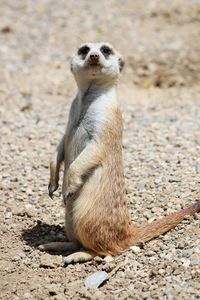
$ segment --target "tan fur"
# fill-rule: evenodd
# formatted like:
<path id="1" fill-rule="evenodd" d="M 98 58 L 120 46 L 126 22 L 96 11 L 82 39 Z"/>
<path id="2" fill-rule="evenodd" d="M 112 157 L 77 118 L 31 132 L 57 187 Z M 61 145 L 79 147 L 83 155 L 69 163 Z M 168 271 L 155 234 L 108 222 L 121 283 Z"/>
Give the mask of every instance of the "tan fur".
<path id="1" fill-rule="evenodd" d="M 72 60 L 72 71 L 76 79 L 80 91 L 72 104 L 70 112 L 68 126 L 65 134 L 59 145 L 50 165 L 50 178 L 49 193 L 51 197 L 58 186 L 60 164 L 64 159 L 65 167 L 62 191 L 66 210 L 65 223 L 65 229 L 68 240 L 72 242 L 60 245 L 62 249 L 74 249 L 79 245 L 91 251 L 75 253 L 65 259 L 65 263 L 89 260 L 96 255 L 117 254 L 126 250 L 131 246 L 151 239 L 165 232 L 174 227 L 187 215 L 192 215 L 200 210 L 200 202 L 187 209 L 170 215 L 152 223 L 139 226 L 132 226 L 126 203 L 124 172 L 122 156 L 122 132 L 123 126 L 121 112 L 116 97 L 115 89 L 119 73 L 122 67 L 121 63 L 122 57 L 113 47 L 110 56 L 103 55 L 101 43 L 93 44 L 88 42 L 89 53 L 81 53 L 81 48 Z M 48 244 L 40 247 L 40 249 L 58 249 L 59 245 L 55 244 L 48 247 Z M 93 60 L 91 66 L 91 53 L 95 53 L 98 59 L 95 67 Z M 108 43 L 106 47 L 112 47 Z"/>

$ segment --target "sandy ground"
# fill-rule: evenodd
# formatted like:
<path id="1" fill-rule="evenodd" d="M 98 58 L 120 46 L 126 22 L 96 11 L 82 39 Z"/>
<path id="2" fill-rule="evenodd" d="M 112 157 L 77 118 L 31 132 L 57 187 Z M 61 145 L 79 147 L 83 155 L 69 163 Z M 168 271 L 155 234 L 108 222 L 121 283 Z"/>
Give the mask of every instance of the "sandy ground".
<path id="1" fill-rule="evenodd" d="M 56 300 L 75 299 L 200 299 L 200 293 L 200 219 L 199 215 L 187 219 L 170 232 L 146 244 L 134 251 L 130 251 L 109 261 L 99 258 L 84 264 L 69 265 L 66 269 L 62 265 L 62 254 L 56 255 L 40 252 L 37 248 L 38 244 L 48 241 L 61 241 L 65 239 L 63 230 L 64 212 L 59 189 L 53 201 L 47 196 L 47 187 L 49 176 L 49 159 L 65 129 L 69 105 L 77 89 L 69 69 L 69 58 L 78 45 L 84 41 L 110 41 L 124 54 L 126 66 L 120 81 L 119 96 L 124 114 L 124 155 L 128 202 L 133 222 L 139 223 L 152 220 L 187 206 L 199 198 L 200 174 L 200 90 L 199 84 L 200 77 L 200 2 L 187 0 L 161 1 L 82 1 L 24 0 L 8 1 L 0 0 L 0 113 L 1 117 L 0 198 L 1 225 L 0 288 L 0 299 L 24 300 L 29 299 L 52 299 Z M 84 284 L 85 277 L 98 270 L 106 271 L 109 275 L 109 280 L 99 289 L 87 289 Z"/>

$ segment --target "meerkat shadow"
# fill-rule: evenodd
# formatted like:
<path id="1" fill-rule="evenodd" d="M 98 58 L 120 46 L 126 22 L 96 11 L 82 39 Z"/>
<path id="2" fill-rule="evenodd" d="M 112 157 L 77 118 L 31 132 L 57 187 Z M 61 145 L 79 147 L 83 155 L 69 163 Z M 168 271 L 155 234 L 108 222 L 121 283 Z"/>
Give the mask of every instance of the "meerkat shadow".
<path id="1" fill-rule="evenodd" d="M 33 248 L 38 248 L 39 245 L 47 243 L 56 242 L 67 242 L 67 239 L 65 235 L 64 228 L 63 226 L 57 225 L 50 225 L 46 223 L 39 220 L 37 220 L 37 223 L 31 228 L 26 229 L 22 231 L 21 237 L 26 243 L 28 245 Z M 58 250 L 59 251 L 44 251 L 53 254 L 63 254 L 62 252 Z"/>

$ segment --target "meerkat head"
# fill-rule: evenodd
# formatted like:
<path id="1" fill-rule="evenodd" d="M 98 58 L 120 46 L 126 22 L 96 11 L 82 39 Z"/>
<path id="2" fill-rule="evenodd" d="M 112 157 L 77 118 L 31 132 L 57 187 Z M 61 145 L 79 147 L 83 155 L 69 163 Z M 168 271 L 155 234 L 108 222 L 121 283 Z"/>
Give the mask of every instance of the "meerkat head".
<path id="1" fill-rule="evenodd" d="M 72 57 L 71 64 L 71 70 L 75 77 L 75 78 L 80 77 L 86 80 L 101 79 L 109 80 L 110 79 L 114 79 L 118 78 L 119 74 L 122 70 L 124 65 L 124 61 L 120 53 L 116 50 L 115 50 L 113 46 L 108 43 L 83 43 L 78 49 L 77 53 Z"/>

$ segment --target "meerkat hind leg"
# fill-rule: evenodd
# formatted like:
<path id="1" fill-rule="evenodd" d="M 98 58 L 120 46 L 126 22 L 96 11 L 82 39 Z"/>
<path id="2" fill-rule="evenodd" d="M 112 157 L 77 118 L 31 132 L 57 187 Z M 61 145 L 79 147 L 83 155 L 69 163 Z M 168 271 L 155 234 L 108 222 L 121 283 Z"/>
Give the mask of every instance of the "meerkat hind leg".
<path id="1" fill-rule="evenodd" d="M 77 252 L 76 252 L 69 255 L 63 258 L 64 265 L 67 265 L 73 263 L 77 263 L 86 262 L 91 260 L 96 256 L 98 255 L 95 252 L 91 251 L 83 251 L 85 250 Z"/>
<path id="2" fill-rule="evenodd" d="M 79 248 L 75 243 L 71 242 L 49 242 L 51 243 L 42 244 L 38 246 L 39 250 L 48 251 L 75 251 L 79 249 Z"/>

